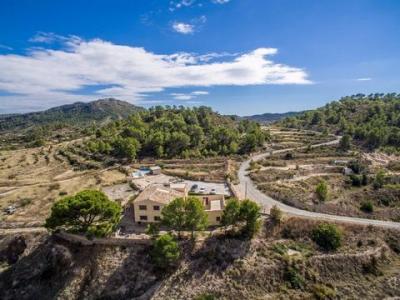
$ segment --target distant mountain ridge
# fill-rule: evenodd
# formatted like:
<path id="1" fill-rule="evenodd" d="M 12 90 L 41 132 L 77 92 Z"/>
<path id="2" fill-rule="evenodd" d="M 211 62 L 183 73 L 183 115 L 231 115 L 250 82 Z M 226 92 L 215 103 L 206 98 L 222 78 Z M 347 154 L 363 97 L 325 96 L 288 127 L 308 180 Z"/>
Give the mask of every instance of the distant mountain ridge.
<path id="1" fill-rule="evenodd" d="M 295 116 L 304 113 L 304 111 L 300 111 L 302 112 L 296 112 L 276 113 L 267 113 L 241 117 L 244 119 L 255 121 L 260 123 L 267 124 L 275 122 L 285 118 Z"/>
<path id="2" fill-rule="evenodd" d="M 138 111 L 144 110 L 144 108 L 130 104 L 130 103 L 112 98 L 107 98 L 89 102 L 78 102 L 51 108 L 44 111 L 19 114 L 14 114 L 0 115 L 0 131 L 23 129 L 38 125 L 50 125 L 58 123 L 69 125 L 77 125 L 90 123 L 94 121 L 101 123 L 110 119 L 113 120 L 122 119 Z"/>

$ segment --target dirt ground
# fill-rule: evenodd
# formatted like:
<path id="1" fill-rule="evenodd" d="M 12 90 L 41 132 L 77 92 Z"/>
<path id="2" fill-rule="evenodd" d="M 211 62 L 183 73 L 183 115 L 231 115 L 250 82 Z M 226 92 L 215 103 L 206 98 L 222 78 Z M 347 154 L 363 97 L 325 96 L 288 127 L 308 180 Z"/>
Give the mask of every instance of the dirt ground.
<path id="1" fill-rule="evenodd" d="M 97 189 L 117 183 L 124 182 L 126 175 L 115 169 L 108 169 L 76 171 L 57 151 L 69 144 L 64 142 L 63 144 L 47 147 L 17 150 L 13 151 L 2 151 L 0 154 L 0 218 L 3 226 L 23 225 L 28 226 L 42 224 L 48 214 L 53 203 L 62 196 L 75 194 L 75 193 L 84 189 Z M 16 212 L 12 215 L 6 215 L 3 211 L 3 209 L 13 204 L 16 208 Z"/>
<path id="2" fill-rule="evenodd" d="M 251 177 L 256 183 L 259 189 L 271 196 L 287 204 L 303 209 L 326 213 L 396 221 L 400 221 L 400 177 L 396 167 L 400 161 L 400 157 L 378 153 L 366 153 L 356 148 L 351 151 L 344 153 L 338 150 L 337 146 L 328 146 L 315 148 L 297 150 L 276 154 L 251 165 Z M 343 170 L 353 159 L 363 162 L 367 167 L 368 184 L 361 186 L 353 186 L 349 175 L 344 175 Z M 284 141 L 285 146 L 274 144 L 280 149 L 286 148 L 286 140 L 298 138 L 301 134 L 297 132 L 274 131 L 274 141 Z M 316 193 L 316 187 L 322 180 L 328 184 L 328 198 L 322 202 Z M 379 189 L 374 189 L 373 182 L 378 172 L 383 170 L 385 174 L 385 185 Z M 374 211 L 366 211 L 360 208 L 367 202 L 371 203 Z"/>

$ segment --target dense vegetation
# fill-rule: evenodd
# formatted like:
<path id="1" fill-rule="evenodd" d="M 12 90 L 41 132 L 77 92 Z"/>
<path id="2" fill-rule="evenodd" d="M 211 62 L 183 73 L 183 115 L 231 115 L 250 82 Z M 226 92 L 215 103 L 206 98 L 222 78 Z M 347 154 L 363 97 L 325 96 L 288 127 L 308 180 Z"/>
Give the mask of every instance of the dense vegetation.
<path id="1" fill-rule="evenodd" d="M 86 148 L 93 154 L 111 155 L 115 157 L 132 160 L 138 157 L 144 157 L 148 156 L 160 158 L 183 157 L 196 157 L 220 155 L 242 154 L 251 152 L 263 145 L 268 135 L 262 131 L 257 123 L 248 120 L 236 121 L 230 117 L 222 116 L 205 107 L 194 108 L 172 107 L 163 107 L 159 106 L 132 115 L 127 119 L 113 122 L 102 128 L 97 130 L 95 138 L 86 143 Z"/>
<path id="2" fill-rule="evenodd" d="M 313 111 L 308 111 L 296 116 L 285 119 L 281 121 L 281 125 L 288 127 L 318 130 L 344 135 L 348 135 L 353 139 L 369 149 L 384 148 L 389 151 L 400 151 L 400 94 L 392 93 L 390 94 L 371 94 L 369 95 L 359 94 L 343 98 L 338 101 L 331 102 L 323 107 Z M 348 141 L 344 141 L 343 147 L 347 147 Z"/>

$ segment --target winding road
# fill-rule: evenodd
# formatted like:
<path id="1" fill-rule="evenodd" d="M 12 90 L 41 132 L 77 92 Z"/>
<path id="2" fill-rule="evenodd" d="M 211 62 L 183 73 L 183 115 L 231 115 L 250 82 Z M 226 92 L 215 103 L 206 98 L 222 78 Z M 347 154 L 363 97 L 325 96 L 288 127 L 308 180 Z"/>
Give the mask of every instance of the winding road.
<path id="1" fill-rule="evenodd" d="M 254 182 L 249 178 L 247 168 L 248 170 L 251 160 L 258 161 L 273 154 L 286 152 L 301 149 L 306 147 L 302 147 L 298 148 L 291 148 L 272 151 L 254 155 L 242 163 L 238 172 L 238 176 L 240 183 L 236 187 L 240 192 L 240 194 L 260 204 L 264 209 L 264 211 L 269 213 L 270 209 L 276 204 L 284 213 L 288 215 L 323 220 L 349 223 L 365 225 L 370 225 L 389 228 L 400 229 L 400 223 L 396 222 L 377 220 L 352 217 L 333 215 L 308 211 L 289 206 L 269 196 L 258 190 Z M 312 145 L 312 148 L 328 145 L 333 145 L 339 143 L 341 137 L 337 136 L 335 140 L 323 143 Z"/>

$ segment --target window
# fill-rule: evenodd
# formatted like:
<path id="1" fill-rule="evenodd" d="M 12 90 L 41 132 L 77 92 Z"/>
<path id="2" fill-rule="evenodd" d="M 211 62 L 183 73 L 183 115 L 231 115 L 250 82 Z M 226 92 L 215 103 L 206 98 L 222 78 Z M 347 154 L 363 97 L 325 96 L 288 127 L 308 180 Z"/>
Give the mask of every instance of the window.
<path id="1" fill-rule="evenodd" d="M 216 221 L 219 222 L 220 222 L 221 217 L 220 219 L 219 215 L 217 218 L 216 216 Z"/>
<path id="2" fill-rule="evenodd" d="M 154 221 L 161 221 L 161 218 L 159 216 L 155 216 L 154 219 Z"/>
<path id="3" fill-rule="evenodd" d="M 156 205 L 154 207 L 153 205 L 153 209 L 156 211 L 159 211 L 160 210 L 160 206 Z"/>
<path id="4" fill-rule="evenodd" d="M 140 216 L 140 220 L 144 220 L 147 221 L 148 219 L 148 217 L 146 216 Z"/>
<path id="5" fill-rule="evenodd" d="M 203 200 L 205 201 L 205 205 L 209 205 L 209 201 L 208 197 L 204 197 Z"/>
<path id="6" fill-rule="evenodd" d="M 147 206 L 145 205 L 139 205 L 139 210 L 147 210 Z"/>

